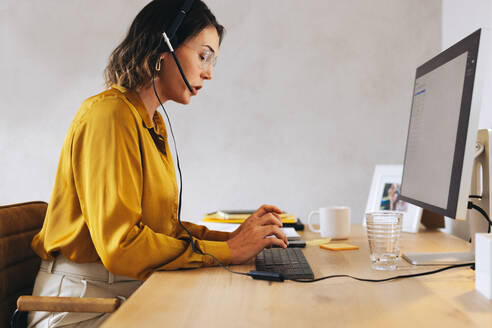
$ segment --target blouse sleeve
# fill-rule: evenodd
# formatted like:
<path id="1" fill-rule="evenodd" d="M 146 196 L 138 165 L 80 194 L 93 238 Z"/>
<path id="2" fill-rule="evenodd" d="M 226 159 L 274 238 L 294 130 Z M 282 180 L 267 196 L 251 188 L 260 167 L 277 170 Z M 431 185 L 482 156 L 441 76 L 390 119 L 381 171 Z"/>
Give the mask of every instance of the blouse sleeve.
<path id="1" fill-rule="evenodd" d="M 81 208 L 95 248 L 101 260 L 107 269 L 115 274 L 141 279 L 147 278 L 153 271 L 214 265 L 214 261 L 210 257 L 193 252 L 189 240 L 177 238 L 156 232 L 143 223 L 141 204 L 143 188 L 142 166 L 140 154 L 138 129 L 134 117 L 122 99 L 106 100 L 104 108 L 94 108 L 86 113 L 77 124 L 73 136 L 71 153 L 73 174 Z M 230 251 L 227 243 L 220 241 L 197 240 L 196 245 L 200 250 L 214 255 L 222 262 L 228 264 L 230 260 Z M 205 237 L 209 233 L 202 231 L 197 234 Z"/>
<path id="2" fill-rule="evenodd" d="M 224 232 L 220 231 L 210 230 L 206 227 L 202 225 L 198 225 L 190 222 L 182 222 L 185 227 L 190 231 L 193 236 L 197 238 L 202 240 L 217 241 L 228 241 L 230 234 L 229 232 Z M 182 236 L 189 235 L 183 228 L 179 226 L 178 235 Z"/>

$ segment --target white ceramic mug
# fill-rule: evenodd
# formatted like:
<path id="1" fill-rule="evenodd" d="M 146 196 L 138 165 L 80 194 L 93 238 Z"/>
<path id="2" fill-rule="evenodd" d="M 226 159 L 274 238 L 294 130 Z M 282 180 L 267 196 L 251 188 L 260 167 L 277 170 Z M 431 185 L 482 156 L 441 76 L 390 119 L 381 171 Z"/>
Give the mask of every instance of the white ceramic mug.
<path id="1" fill-rule="evenodd" d="M 330 207 L 324 207 L 313 211 L 309 213 L 308 220 L 309 229 L 314 232 L 320 233 L 321 237 L 325 238 L 340 239 L 347 239 L 350 234 L 350 208 L 343 206 L 334 206 Z M 312 216 L 319 215 L 320 229 L 314 229 L 311 222 Z"/>

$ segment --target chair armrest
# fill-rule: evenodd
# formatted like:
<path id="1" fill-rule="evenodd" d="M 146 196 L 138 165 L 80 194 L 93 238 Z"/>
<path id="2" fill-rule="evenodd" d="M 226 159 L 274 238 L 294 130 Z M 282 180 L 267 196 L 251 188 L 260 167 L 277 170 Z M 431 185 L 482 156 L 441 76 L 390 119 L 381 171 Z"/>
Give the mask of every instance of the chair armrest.
<path id="1" fill-rule="evenodd" d="M 112 313 L 120 306 L 121 300 L 117 298 L 88 298 L 66 297 L 34 296 L 20 296 L 17 301 L 17 307 L 19 311 L 35 311 L 58 312 L 79 312 L 102 313 Z"/>

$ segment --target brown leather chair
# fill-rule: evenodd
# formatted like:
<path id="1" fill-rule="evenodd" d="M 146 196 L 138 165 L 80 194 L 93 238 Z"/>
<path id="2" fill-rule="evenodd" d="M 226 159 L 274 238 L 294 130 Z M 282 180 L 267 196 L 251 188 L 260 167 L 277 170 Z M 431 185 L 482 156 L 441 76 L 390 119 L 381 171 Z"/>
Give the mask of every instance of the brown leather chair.
<path id="1" fill-rule="evenodd" d="M 113 312 L 120 306 L 120 300 L 116 298 L 84 298 L 20 296 L 24 295 L 31 295 L 35 280 L 41 260 L 33 251 L 30 246 L 33 236 L 41 229 L 47 209 L 47 203 L 38 201 L 4 206 L 0 206 L 0 328 L 15 327 L 26 327 L 26 311 L 71 312 L 86 312 L 109 313 Z"/>

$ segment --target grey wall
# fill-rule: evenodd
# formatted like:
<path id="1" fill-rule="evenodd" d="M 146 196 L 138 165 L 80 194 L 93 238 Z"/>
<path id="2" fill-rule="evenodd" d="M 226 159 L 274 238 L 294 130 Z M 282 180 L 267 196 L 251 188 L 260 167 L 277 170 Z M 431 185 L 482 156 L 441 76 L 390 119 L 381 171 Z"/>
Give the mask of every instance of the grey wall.
<path id="1" fill-rule="evenodd" d="M 289 0 L 254 1 L 207 0 L 227 32 L 212 79 L 188 107 L 169 103 L 168 107 L 179 146 L 184 174 L 184 218 L 198 220 L 203 213 L 219 208 L 253 208 L 265 203 L 271 203 L 305 218 L 310 210 L 324 205 L 348 205 L 353 209 L 353 221 L 359 221 L 364 211 L 374 166 L 378 164 L 400 164 L 403 159 L 415 68 L 441 49 L 441 0 L 396 1 L 392 0 L 299 1 Z M 81 101 L 102 89 L 102 73 L 108 55 L 121 39 L 135 14 L 148 1 L 34 0 L 0 1 L 1 54 L 0 61 L 0 204 L 40 199 L 49 200 L 60 149 L 69 124 Z"/>

